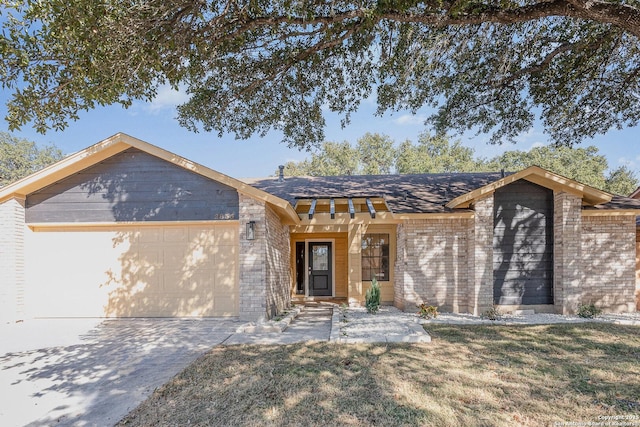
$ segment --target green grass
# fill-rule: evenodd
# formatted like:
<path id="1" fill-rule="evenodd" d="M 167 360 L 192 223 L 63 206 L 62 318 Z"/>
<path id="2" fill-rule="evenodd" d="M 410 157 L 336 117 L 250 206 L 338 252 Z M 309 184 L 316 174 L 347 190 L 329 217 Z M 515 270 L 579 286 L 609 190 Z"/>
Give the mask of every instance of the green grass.
<path id="1" fill-rule="evenodd" d="M 542 426 L 565 422 L 599 422 L 602 416 L 640 416 L 640 328 L 596 323 L 534 326 L 472 326 L 430 325 L 426 328 L 433 338 L 432 344 L 368 345 L 304 344 L 284 346 L 235 346 L 215 348 L 158 390 L 145 402 L 121 421 L 121 425 L 214 425 L 367 426 L 371 425 L 482 426 Z"/>

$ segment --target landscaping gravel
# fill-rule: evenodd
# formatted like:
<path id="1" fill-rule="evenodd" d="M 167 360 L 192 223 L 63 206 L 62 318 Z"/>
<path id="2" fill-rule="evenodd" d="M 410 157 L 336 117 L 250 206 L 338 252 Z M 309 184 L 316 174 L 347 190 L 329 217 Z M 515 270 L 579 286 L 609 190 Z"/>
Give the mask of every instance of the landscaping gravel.
<path id="1" fill-rule="evenodd" d="M 339 329 L 341 338 L 349 337 L 353 340 L 379 335 L 396 335 L 405 334 L 410 336 L 415 333 L 414 324 L 427 324 L 484 325 L 513 325 L 517 324 L 532 325 L 563 323 L 605 322 L 626 325 L 633 325 L 640 326 L 640 312 L 630 313 L 606 314 L 590 319 L 574 316 L 565 316 L 558 314 L 537 313 L 533 314 L 504 314 L 497 320 L 491 320 L 478 316 L 461 313 L 439 313 L 435 319 L 423 319 L 416 312 L 404 312 L 392 306 L 382 306 L 377 314 L 369 314 L 365 308 L 339 308 L 334 311 L 340 313 Z"/>
<path id="2" fill-rule="evenodd" d="M 636 325 L 640 326 L 640 312 L 635 313 L 603 314 L 594 318 L 583 318 L 576 316 L 568 316 L 556 314 L 541 313 L 522 315 L 507 314 L 503 315 L 497 320 L 491 320 L 468 314 L 440 313 L 436 319 L 419 319 L 421 323 L 471 324 L 503 324 L 507 325 L 520 324 L 528 324 L 532 325 L 541 324 L 574 323 L 602 322 L 629 325 Z"/>

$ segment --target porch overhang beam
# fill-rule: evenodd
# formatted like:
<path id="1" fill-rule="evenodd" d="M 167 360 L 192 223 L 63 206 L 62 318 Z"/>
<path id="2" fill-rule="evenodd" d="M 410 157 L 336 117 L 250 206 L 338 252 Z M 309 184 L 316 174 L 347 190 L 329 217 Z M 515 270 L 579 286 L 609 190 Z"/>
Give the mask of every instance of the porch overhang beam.
<path id="1" fill-rule="evenodd" d="M 317 201 L 317 199 L 313 199 L 311 203 L 310 209 L 309 209 L 308 213 L 308 217 L 310 220 L 314 218 L 313 217 L 315 213 Z"/>
<path id="2" fill-rule="evenodd" d="M 369 198 L 367 198 L 366 201 L 367 208 L 372 219 L 375 219 L 376 215 L 376 211 L 373 205 L 373 204 Z"/>

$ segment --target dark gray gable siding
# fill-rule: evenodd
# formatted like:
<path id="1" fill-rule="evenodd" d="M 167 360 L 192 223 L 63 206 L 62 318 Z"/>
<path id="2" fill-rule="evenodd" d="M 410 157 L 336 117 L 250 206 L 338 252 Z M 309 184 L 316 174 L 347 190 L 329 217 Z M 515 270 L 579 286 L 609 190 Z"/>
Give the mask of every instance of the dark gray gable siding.
<path id="1" fill-rule="evenodd" d="M 29 195 L 26 201 L 26 223 L 71 222 L 185 221 L 200 220 L 227 220 L 238 219 L 239 205 L 237 190 L 139 150 L 131 148 L 54 184 Z"/>
<path id="2" fill-rule="evenodd" d="M 494 303 L 499 304 L 516 304 L 520 305 L 553 304 L 553 191 L 524 180 L 519 180 L 494 192 L 494 238 L 493 245 Z"/>

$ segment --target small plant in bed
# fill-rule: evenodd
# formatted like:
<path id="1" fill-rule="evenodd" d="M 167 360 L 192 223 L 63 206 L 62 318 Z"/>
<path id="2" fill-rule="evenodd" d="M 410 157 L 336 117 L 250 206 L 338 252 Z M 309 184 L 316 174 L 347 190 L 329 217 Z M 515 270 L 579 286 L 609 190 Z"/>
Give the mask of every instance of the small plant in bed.
<path id="1" fill-rule="evenodd" d="M 436 306 L 428 305 L 427 303 L 423 303 L 419 305 L 418 304 L 419 311 L 417 314 L 422 318 L 428 319 L 435 318 L 438 316 L 438 310 Z"/>
<path id="2" fill-rule="evenodd" d="M 595 318 L 599 316 L 602 312 L 602 310 L 597 307 L 592 303 L 588 304 L 584 304 L 579 306 L 577 313 L 578 316 L 584 318 Z"/>
<path id="3" fill-rule="evenodd" d="M 482 313 L 481 317 L 484 318 L 488 319 L 493 321 L 500 320 L 502 316 L 502 314 L 497 306 L 493 305 L 495 306 L 493 306 Z"/>
<path id="4" fill-rule="evenodd" d="M 366 308 L 369 313 L 374 314 L 378 312 L 380 304 L 380 286 L 376 278 L 374 277 L 371 282 L 371 287 L 366 291 L 365 298 L 365 304 Z"/>

